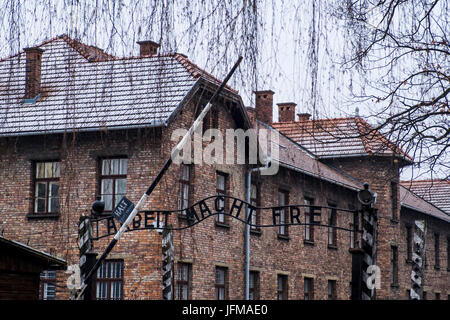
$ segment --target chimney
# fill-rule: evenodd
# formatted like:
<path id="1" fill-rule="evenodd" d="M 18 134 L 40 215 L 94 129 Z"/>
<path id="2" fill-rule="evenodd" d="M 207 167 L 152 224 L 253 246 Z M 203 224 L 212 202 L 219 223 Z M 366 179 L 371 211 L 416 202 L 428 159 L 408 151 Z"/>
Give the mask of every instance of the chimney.
<path id="1" fill-rule="evenodd" d="M 287 102 L 289 103 L 281 103 L 277 104 L 278 106 L 278 118 L 279 122 L 294 122 L 295 120 L 295 110 L 296 104 L 292 102 Z"/>
<path id="2" fill-rule="evenodd" d="M 255 127 L 255 108 L 250 107 L 246 107 L 247 113 L 249 117 L 252 127 Z"/>
<path id="3" fill-rule="evenodd" d="M 41 91 L 41 69 L 42 53 L 45 52 L 41 49 L 36 47 L 26 48 L 23 50 L 26 54 L 25 82 L 25 99 L 35 99 Z"/>
<path id="4" fill-rule="evenodd" d="M 306 121 L 310 119 L 311 115 L 312 114 L 306 113 L 301 113 L 297 114 L 298 116 L 298 120 L 301 121 Z"/>
<path id="5" fill-rule="evenodd" d="M 273 104 L 273 98 L 274 92 L 270 90 L 265 90 L 263 91 L 254 91 L 255 95 L 255 115 L 256 119 L 264 123 L 271 125 L 273 121 L 272 122 Z"/>
<path id="6" fill-rule="evenodd" d="M 157 43 L 149 40 L 145 41 L 138 41 L 137 43 L 139 44 L 140 48 L 140 55 L 141 57 L 148 56 L 152 56 L 157 55 L 158 51 L 158 48 L 161 46 Z"/>

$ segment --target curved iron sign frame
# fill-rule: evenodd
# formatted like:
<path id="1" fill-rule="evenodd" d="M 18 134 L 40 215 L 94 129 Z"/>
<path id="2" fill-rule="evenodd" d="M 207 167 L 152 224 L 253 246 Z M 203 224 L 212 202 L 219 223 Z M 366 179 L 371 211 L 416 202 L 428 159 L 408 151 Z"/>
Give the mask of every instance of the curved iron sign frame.
<path id="1" fill-rule="evenodd" d="M 140 211 L 136 216 L 126 232 L 151 229 L 162 230 L 183 230 L 192 227 L 213 216 L 221 214 L 231 217 L 241 222 L 257 228 L 263 228 L 296 225 L 305 226 L 307 225 L 330 228 L 351 232 L 360 232 L 362 231 L 339 226 L 320 223 L 320 220 L 315 220 L 314 217 L 320 217 L 322 210 L 331 210 L 336 213 L 339 211 L 356 214 L 359 211 L 328 206 L 300 205 L 293 205 L 262 207 L 256 207 L 243 200 L 232 196 L 220 195 L 213 195 L 199 201 L 187 208 L 176 210 L 152 210 Z M 91 219 L 94 231 L 94 235 L 93 239 L 96 240 L 115 234 L 118 229 L 111 214 L 103 217 Z M 251 216 L 254 211 L 271 210 L 273 224 L 251 224 Z M 186 219 L 187 225 L 179 227 L 174 227 L 168 224 L 168 219 L 173 213 Z M 309 208 L 309 212 L 313 218 L 310 223 L 305 223 L 301 221 L 300 216 L 306 212 L 300 208 Z M 103 223 L 106 228 L 106 233 L 99 236 L 99 228 Z M 278 221 L 281 215 L 287 211 L 286 222 L 282 223 Z M 250 213 L 246 219 L 248 207 Z"/>

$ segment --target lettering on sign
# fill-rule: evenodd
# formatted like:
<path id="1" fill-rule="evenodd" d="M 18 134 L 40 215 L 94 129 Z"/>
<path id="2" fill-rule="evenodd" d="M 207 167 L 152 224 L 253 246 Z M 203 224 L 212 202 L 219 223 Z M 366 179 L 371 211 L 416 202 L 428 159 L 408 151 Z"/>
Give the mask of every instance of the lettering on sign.
<path id="1" fill-rule="evenodd" d="M 118 220 L 121 224 L 123 224 L 134 209 L 134 204 L 129 200 L 125 197 L 123 197 L 112 212 L 112 216 Z"/>
<path id="2" fill-rule="evenodd" d="M 151 210 L 138 212 L 128 227 L 126 232 L 145 229 L 161 229 L 182 230 L 193 226 L 210 217 L 220 214 L 227 215 L 251 226 L 260 228 L 286 225 L 312 225 L 338 229 L 351 232 L 356 230 L 336 225 L 321 224 L 321 219 L 322 213 L 328 210 L 333 210 L 333 212 L 340 212 L 353 214 L 356 210 L 343 209 L 331 207 L 308 205 L 292 205 L 268 207 L 257 207 L 237 198 L 229 196 L 218 195 L 206 198 L 185 209 L 177 210 Z M 115 234 L 120 226 L 117 226 L 112 216 L 100 217 L 92 220 L 95 232 L 94 237 L 95 240 Z M 252 224 L 251 217 L 257 211 L 261 212 L 268 211 L 271 216 L 271 224 Z M 179 227 L 168 227 L 169 217 L 174 214 L 179 215 L 186 218 L 187 223 Z M 120 212 L 131 211 L 130 207 L 121 206 Z M 310 222 L 306 223 L 305 215 L 307 214 L 311 217 Z M 369 235 L 365 235 L 367 240 L 371 240 Z M 247 208 L 249 212 L 247 217 Z M 225 205 L 228 201 L 229 205 Z"/>

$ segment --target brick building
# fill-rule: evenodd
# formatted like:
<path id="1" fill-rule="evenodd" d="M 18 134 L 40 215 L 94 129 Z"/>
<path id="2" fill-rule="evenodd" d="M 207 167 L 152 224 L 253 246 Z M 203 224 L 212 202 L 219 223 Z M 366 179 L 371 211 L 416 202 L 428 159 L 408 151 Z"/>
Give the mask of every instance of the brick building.
<path id="1" fill-rule="evenodd" d="M 179 53 L 158 53 L 158 45 L 150 41 L 139 42 L 141 50 L 138 57 L 118 58 L 65 36 L 60 36 L 0 61 L 0 214 L 5 237 L 24 242 L 62 258 L 70 265 L 77 265 L 79 258 L 77 223 L 81 215 L 89 215 L 92 202 L 99 195 L 105 202 L 105 214 L 109 214 L 123 195 L 136 202 L 162 166 L 177 141 L 170 139 L 175 130 L 189 127 L 220 82 Z M 358 244 L 358 233 L 351 231 L 356 222 L 351 210 L 359 208 L 357 194 L 366 180 L 377 195 L 376 207 L 379 213 L 378 261 L 382 282 L 376 298 L 405 300 L 412 268 L 408 257 L 411 238 L 410 227 L 416 217 L 427 221 L 427 267 L 425 271 L 425 290 L 430 298 L 449 295 L 448 256 L 450 231 L 448 214 L 399 184 L 399 168 L 411 164 L 413 160 L 379 134 L 361 135 L 371 127 L 360 118 L 313 121 L 304 113 L 295 121 L 295 103 L 278 103 L 281 122 L 273 123 L 273 91 L 255 91 L 255 108 L 245 108 L 236 90 L 227 87 L 203 123 L 203 131 L 216 127 L 225 135 L 225 129 L 265 129 L 279 134 L 279 154 L 271 159 L 280 165 L 277 175 L 264 175 L 253 169 L 250 192 L 252 203 L 260 207 L 288 204 L 312 204 L 326 207 L 320 218 L 322 224 L 337 227 L 309 226 L 282 226 L 250 229 L 250 296 L 257 299 L 349 299 L 352 258 L 348 249 Z M 246 225 L 225 215 L 216 215 L 194 226 L 173 233 L 175 268 L 175 297 L 197 299 L 243 299 L 245 288 L 245 235 Z M 162 299 L 162 235 L 154 229 L 126 232 L 97 274 L 93 295 L 100 299 Z M 163 210 L 184 208 L 210 195 L 224 194 L 245 200 L 247 196 L 247 173 L 253 166 L 234 164 L 204 163 L 200 165 L 172 165 L 145 205 L 143 210 Z M 58 285 L 57 298 L 68 299 L 70 291 L 62 289 L 69 274 L 58 271 L 55 281 Z M 259 225 L 272 224 L 272 217 L 261 210 L 253 217 Z M 186 215 L 170 215 L 169 224 L 179 227 L 187 225 Z M 107 237 L 94 242 L 94 252 L 101 253 L 111 238 Z M 341 140 L 340 135 L 351 136 L 358 133 L 353 140 Z M 334 214 L 333 207 L 350 210 Z"/>

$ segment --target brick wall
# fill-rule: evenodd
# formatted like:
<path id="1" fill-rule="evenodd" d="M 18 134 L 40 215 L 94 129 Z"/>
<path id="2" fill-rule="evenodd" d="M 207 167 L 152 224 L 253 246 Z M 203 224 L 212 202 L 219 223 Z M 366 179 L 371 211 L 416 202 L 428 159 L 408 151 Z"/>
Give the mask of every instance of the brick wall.
<path id="1" fill-rule="evenodd" d="M 442 300 L 447 300 L 450 293 L 450 265 L 448 265 L 448 255 L 447 257 L 448 244 L 447 239 L 450 235 L 448 226 L 440 220 L 424 215 L 414 210 L 403 208 L 401 212 L 401 216 L 400 229 L 401 229 L 399 247 L 399 287 L 397 290 L 400 296 L 403 294 L 406 299 L 407 290 L 411 288 L 410 276 L 412 269 L 412 263 L 406 260 L 407 242 L 406 227 L 411 225 L 414 233 L 414 220 L 425 220 L 426 229 L 425 248 L 425 264 L 423 281 L 425 286 L 423 288 L 426 293 L 426 299 L 434 300 L 437 292 L 440 294 Z M 435 241 L 434 234 L 439 233 L 439 250 L 438 254 L 439 260 L 439 269 L 435 264 Z"/>
<path id="2" fill-rule="evenodd" d="M 263 228 L 260 235 L 252 234 L 251 239 L 251 266 L 260 271 L 261 281 L 261 299 L 277 299 L 277 274 L 288 274 L 289 299 L 303 299 L 304 291 L 304 277 L 314 276 L 314 299 L 327 299 L 327 280 L 337 279 L 337 299 L 349 299 L 351 274 L 351 256 L 348 250 L 350 246 L 350 232 L 337 230 L 337 244 L 335 248 L 328 247 L 328 228 L 322 227 L 314 227 L 314 243 L 305 242 L 305 226 L 288 226 L 289 240 L 277 237 L 278 227 Z M 261 190 L 261 206 L 273 206 L 278 204 L 278 189 L 289 191 L 289 204 L 303 204 L 305 197 L 314 198 L 314 205 L 325 206 L 332 202 L 339 208 L 348 209 L 350 205 L 356 205 L 355 193 L 351 191 L 305 175 L 281 168 L 276 178 L 261 176 L 254 180 L 259 182 Z M 350 227 L 350 214 L 338 211 L 337 218 L 337 226 Z M 266 211 L 266 215 L 262 217 L 262 222 L 269 225 L 272 221 L 271 213 Z M 321 224 L 327 224 L 327 211 L 323 209 L 321 219 Z M 305 221 L 302 212 L 301 221 Z"/>
<path id="3" fill-rule="evenodd" d="M 192 102 L 165 129 L 153 129 L 55 135 L 0 139 L 0 212 L 4 237 L 23 242 L 67 260 L 68 265 L 78 264 L 77 225 L 80 214 L 88 214 L 92 203 L 99 192 L 98 180 L 99 158 L 109 156 L 128 156 L 127 198 L 136 203 L 157 173 L 177 142 L 170 139 L 173 131 L 180 127 L 188 128 L 194 118 L 196 103 Z M 327 299 L 327 280 L 336 280 L 338 299 L 349 299 L 351 274 L 350 235 L 348 231 L 337 231 L 337 248 L 329 248 L 327 244 L 328 228 L 315 227 L 314 244 L 304 242 L 304 226 L 290 226 L 288 239 L 278 239 L 277 227 L 263 228 L 260 233 L 251 233 L 251 269 L 260 272 L 260 299 L 277 299 L 277 274 L 288 275 L 289 299 L 303 299 L 304 277 L 314 277 L 314 299 Z M 228 227 L 216 226 L 215 219 L 211 217 L 194 227 L 174 232 L 175 259 L 192 264 L 192 299 L 214 299 L 215 266 L 228 267 L 228 299 L 240 299 L 244 298 L 244 237 L 245 225 L 230 217 Z M 378 261 L 382 274 L 382 288 L 376 292 L 379 298 L 404 299 L 408 288 L 409 266 L 402 263 L 404 236 L 403 219 L 391 220 L 390 181 L 398 181 L 398 166 L 391 158 L 362 158 L 330 162 L 335 166 L 370 184 L 370 189 L 378 194 L 376 206 L 380 214 Z M 156 231 L 143 230 L 125 233 L 108 258 L 124 260 L 124 299 L 161 299 L 161 235 Z M 341 208 L 358 207 L 355 192 L 281 167 L 278 176 L 260 176 L 256 173 L 252 178 L 260 187 L 260 206 L 272 206 L 278 204 L 278 189 L 289 191 L 289 204 L 302 204 L 305 196 L 314 198 L 316 205 L 325 206 L 331 202 Z M 61 215 L 56 219 L 29 219 L 32 208 L 32 161 L 61 159 L 60 197 Z M 241 199 L 246 199 L 246 168 L 242 165 L 204 165 L 194 165 L 192 185 L 192 203 L 216 193 L 216 171 L 229 174 L 228 194 Z M 173 164 L 142 209 L 177 209 L 179 190 L 180 166 Z M 430 293 L 438 287 L 443 298 L 448 283 L 447 266 L 444 260 L 440 271 L 426 270 Z M 400 288 L 392 288 L 389 284 L 390 248 L 392 244 L 399 244 Z M 214 108 L 218 126 L 223 131 L 237 126 L 226 108 Z M 441 232 L 441 249 L 444 255 L 446 244 L 445 225 L 435 222 L 429 222 Z M 338 212 L 337 226 L 350 227 L 350 215 Z M 110 239 L 103 239 L 95 242 L 95 251 L 101 253 Z M 169 222 L 177 226 L 186 224 L 185 220 L 172 214 Z M 67 274 L 61 271 L 57 273 L 58 285 L 65 286 Z M 69 291 L 57 288 L 57 299 L 68 299 Z M 260 223 L 271 223 L 272 215 L 266 211 Z M 327 224 L 327 213 L 322 212 L 321 222 Z"/>
<path id="4" fill-rule="evenodd" d="M 358 179 L 362 182 L 368 182 L 371 190 L 377 194 L 376 204 L 375 206 L 378 210 L 379 219 L 378 223 L 377 264 L 381 270 L 381 289 L 377 290 L 376 293 L 378 299 L 406 299 L 406 290 L 410 288 L 410 283 L 405 279 L 409 279 L 411 270 L 405 268 L 404 264 L 405 256 L 405 249 L 404 220 L 411 218 L 406 214 L 400 215 L 400 210 L 399 183 L 399 164 L 395 159 L 386 157 L 367 157 L 365 158 L 354 158 L 327 160 L 328 163 L 340 169 Z M 390 276 L 391 252 L 391 246 L 397 246 L 399 258 L 399 286 L 391 286 Z M 437 281 L 433 282 L 433 286 L 449 286 L 448 275 L 446 280 L 441 278 L 442 282 Z M 443 231 L 442 242 L 448 233 L 448 227 L 444 222 L 436 223 L 434 224 L 440 228 L 447 228 L 447 232 Z M 392 216 L 392 199 L 396 202 L 395 207 L 396 209 Z M 397 183 L 395 191 L 391 190 L 391 182 Z M 439 278 L 435 273 L 431 278 Z M 444 246 L 442 246 L 442 254 L 444 257 Z M 429 256 L 430 246 L 426 250 Z M 394 191 L 397 194 L 391 198 Z"/>

